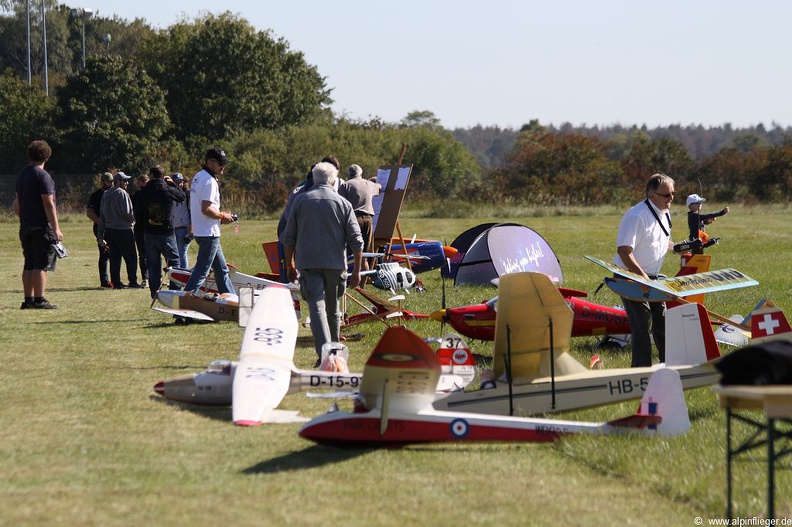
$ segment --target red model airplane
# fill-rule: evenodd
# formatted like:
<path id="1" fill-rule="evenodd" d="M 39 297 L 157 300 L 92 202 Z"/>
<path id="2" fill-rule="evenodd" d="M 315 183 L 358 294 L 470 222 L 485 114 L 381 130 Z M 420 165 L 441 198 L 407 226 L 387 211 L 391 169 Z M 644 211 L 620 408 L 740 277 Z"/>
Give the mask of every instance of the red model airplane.
<path id="1" fill-rule="evenodd" d="M 634 415 L 604 423 L 592 423 L 435 410 L 432 406 L 441 372 L 440 360 L 421 338 L 404 327 L 389 327 L 366 363 L 357 401 L 352 413 L 336 410 L 313 419 L 300 430 L 299 435 L 314 442 L 340 447 L 390 447 L 433 442 L 487 441 L 504 442 L 543 442 L 552 441 L 563 435 L 580 433 L 599 434 L 623 434 L 627 428 L 648 435 L 681 435 L 689 429 L 690 425 L 679 373 L 670 369 L 659 369 L 652 374 L 638 410 Z"/>
<path id="2" fill-rule="evenodd" d="M 608 307 L 585 300 L 587 292 L 561 287 L 557 288 L 574 314 L 571 337 L 587 336 L 622 335 L 631 333 L 628 319 L 624 310 L 618 307 Z M 429 315 L 434 320 L 447 322 L 458 332 L 468 338 L 485 341 L 494 341 L 496 315 L 498 296 L 480 304 L 442 309 Z M 677 276 L 709 271 L 710 255 L 696 255 L 684 261 Z"/>
<path id="3" fill-rule="evenodd" d="M 630 333 L 629 323 L 625 312 L 622 308 L 604 306 L 582 299 L 587 296 L 586 292 L 559 287 L 559 290 L 574 314 L 574 318 L 571 337 L 588 336 L 621 335 Z M 431 319 L 448 322 L 456 331 L 469 338 L 485 341 L 490 341 L 494 340 L 498 296 L 481 304 L 443 309 L 430 314 Z"/>

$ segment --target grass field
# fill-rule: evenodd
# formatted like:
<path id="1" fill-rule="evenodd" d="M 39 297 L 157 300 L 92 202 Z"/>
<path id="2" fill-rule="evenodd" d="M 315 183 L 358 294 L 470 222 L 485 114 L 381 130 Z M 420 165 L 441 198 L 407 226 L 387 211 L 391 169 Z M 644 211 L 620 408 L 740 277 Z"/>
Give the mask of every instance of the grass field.
<path id="1" fill-rule="evenodd" d="M 95 247 L 88 219 L 72 214 L 61 220 L 69 255 L 49 277 L 48 298 L 61 307 L 56 312 L 20 311 L 22 262 L 15 220 L 0 221 L 0 270 L 3 367 L 0 372 L 0 525 L 298 525 L 302 526 L 487 525 L 693 525 L 694 517 L 723 518 L 726 498 L 725 419 L 710 388 L 686 392 L 693 428 L 681 438 L 570 437 L 553 444 L 450 444 L 389 450 L 341 450 L 317 446 L 297 437 L 298 425 L 273 425 L 254 428 L 233 428 L 228 408 L 205 409 L 167 402 L 153 394 L 152 385 L 163 378 L 200 371 L 213 359 L 238 357 L 242 329 L 229 323 L 175 326 L 169 316 L 149 310 L 148 290 L 99 290 Z M 788 266 L 792 259 L 787 209 L 733 209 L 708 230 L 723 241 L 711 250 L 714 268 L 735 267 L 759 281 L 760 286 L 708 295 L 707 308 L 723 315 L 743 314 L 763 296 L 792 313 L 792 286 Z M 560 258 L 566 286 L 594 293 L 604 272 L 583 258 L 584 253 L 610 260 L 621 210 L 545 211 L 521 218 L 498 215 L 500 220 L 525 224 L 542 234 Z M 274 239 L 275 221 L 243 221 L 237 234 L 225 227 L 222 246 L 229 261 L 248 274 L 266 270 L 260 243 Z M 737 516 L 765 515 L 766 462 L 763 450 L 747 455 L 736 466 L 735 504 Z M 405 235 L 451 240 L 466 229 L 492 218 L 438 219 L 407 211 L 400 223 Z M 422 275 L 428 292 L 409 294 L 405 308 L 428 313 L 441 307 L 440 273 Z M 372 323 L 354 328 L 366 336 L 349 344 L 352 370 L 359 371 L 385 326 Z M 786 457 L 786 470 L 777 471 L 776 514 L 792 518 L 792 474 Z M 494 288 L 447 286 L 448 305 L 476 303 L 495 295 Z M 313 417 L 327 410 L 330 401 L 290 395 L 281 406 Z M 630 403 L 564 415 L 574 419 L 605 420 L 633 412 L 635 404 Z M 315 359 L 309 331 L 301 328 L 295 361 L 299 367 L 311 367 Z M 576 339 L 572 352 L 584 362 L 594 353 L 594 338 Z M 439 336 L 440 325 L 430 320 L 409 325 L 423 336 Z M 607 354 L 605 367 L 629 364 L 629 351 Z M 608 306 L 619 302 L 609 291 L 601 290 L 594 299 Z M 683 213 L 674 216 L 676 238 L 686 229 Z M 474 352 L 489 355 L 492 344 L 472 342 Z M 669 254 L 664 270 L 674 275 L 679 261 Z"/>

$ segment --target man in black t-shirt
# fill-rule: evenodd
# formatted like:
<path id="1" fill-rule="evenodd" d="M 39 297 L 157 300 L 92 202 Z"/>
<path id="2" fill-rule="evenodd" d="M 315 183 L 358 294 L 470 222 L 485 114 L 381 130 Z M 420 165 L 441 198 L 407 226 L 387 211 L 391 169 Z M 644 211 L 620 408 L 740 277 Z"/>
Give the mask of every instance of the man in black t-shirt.
<path id="1" fill-rule="evenodd" d="M 109 172 L 105 172 L 101 177 L 101 187 L 93 192 L 89 198 L 86 209 L 86 215 L 93 223 L 93 231 L 95 240 L 98 237 L 97 232 L 100 216 L 101 199 L 105 191 L 113 186 L 113 175 Z M 108 273 L 109 251 L 108 244 L 103 245 L 98 245 L 99 252 L 98 267 L 101 287 L 106 288 L 113 288 Z"/>
<path id="2" fill-rule="evenodd" d="M 20 218 L 19 235 L 23 250 L 24 262 L 22 275 L 24 299 L 20 309 L 56 309 L 57 307 L 44 298 L 47 278 L 46 271 L 54 270 L 56 256 L 53 244 L 63 240 L 63 235 L 59 227 L 55 198 L 55 186 L 51 177 L 44 169 L 44 165 L 51 155 L 51 148 L 44 140 L 35 140 L 27 147 L 30 164 L 21 170 L 16 181 L 16 194 L 12 209 Z"/>

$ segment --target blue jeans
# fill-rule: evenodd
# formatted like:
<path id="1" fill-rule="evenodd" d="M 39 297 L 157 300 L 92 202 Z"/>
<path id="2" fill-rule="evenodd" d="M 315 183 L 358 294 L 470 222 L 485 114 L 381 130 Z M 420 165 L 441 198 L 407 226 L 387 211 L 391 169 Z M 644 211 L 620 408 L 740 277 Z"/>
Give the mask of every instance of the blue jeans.
<path id="1" fill-rule="evenodd" d="M 178 267 L 184 269 L 189 269 L 188 252 L 190 241 L 185 241 L 185 237 L 189 234 L 189 229 L 188 225 L 183 227 L 175 227 L 175 232 L 177 251 L 179 258 L 179 262 Z"/>
<path id="2" fill-rule="evenodd" d="M 190 278 L 184 288 L 185 291 L 189 291 L 197 294 L 197 290 L 202 286 L 211 269 L 214 273 L 214 278 L 219 293 L 228 293 L 235 294 L 235 290 L 233 285 L 230 280 L 228 267 L 221 246 L 219 237 L 202 237 L 196 236 L 195 240 L 198 246 L 198 252 L 196 262 L 191 274 Z"/>
<path id="3" fill-rule="evenodd" d="M 167 267 L 177 267 L 179 260 L 176 243 L 176 239 L 174 234 L 165 235 L 149 234 L 144 234 L 144 245 L 146 253 L 146 260 L 148 268 L 148 276 L 150 293 L 152 298 L 154 298 L 161 285 L 162 277 L 162 257 L 165 258 Z"/>

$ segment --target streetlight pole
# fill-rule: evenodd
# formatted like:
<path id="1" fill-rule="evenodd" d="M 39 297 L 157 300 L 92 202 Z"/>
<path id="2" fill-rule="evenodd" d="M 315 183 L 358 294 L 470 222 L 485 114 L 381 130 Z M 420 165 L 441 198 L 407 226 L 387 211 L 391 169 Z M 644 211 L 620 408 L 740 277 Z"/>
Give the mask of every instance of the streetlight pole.
<path id="1" fill-rule="evenodd" d="M 29 86 L 32 82 L 31 63 L 31 37 L 30 14 L 30 0 L 26 0 L 26 6 L 27 28 L 27 66 L 28 82 Z"/>
<path id="2" fill-rule="evenodd" d="M 93 14 L 93 10 L 89 8 L 76 8 L 72 10 L 72 16 L 76 17 L 80 16 L 82 27 L 82 67 L 84 70 L 86 63 L 86 54 L 85 31 L 85 20 L 91 18 Z"/>
<path id="3" fill-rule="evenodd" d="M 46 23 L 46 10 L 44 0 L 41 0 L 41 13 L 42 17 L 43 37 L 43 55 L 44 77 L 45 92 L 47 96 L 49 95 L 48 84 L 48 76 L 47 53 L 47 46 Z"/>

